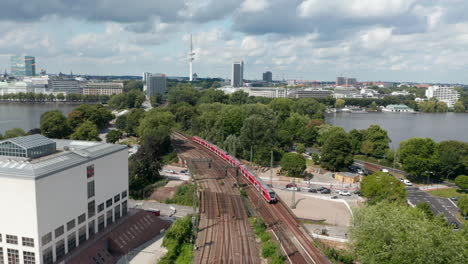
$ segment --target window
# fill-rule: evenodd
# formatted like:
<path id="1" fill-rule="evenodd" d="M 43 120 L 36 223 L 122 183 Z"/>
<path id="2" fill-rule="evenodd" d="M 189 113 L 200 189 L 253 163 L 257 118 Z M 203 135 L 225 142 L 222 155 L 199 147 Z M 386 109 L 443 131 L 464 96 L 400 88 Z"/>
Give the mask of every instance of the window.
<path id="1" fill-rule="evenodd" d="M 111 223 L 112 225 L 113 219 L 112 209 L 108 211 L 107 210 L 106 225 L 107 226 L 109 226 Z"/>
<path id="2" fill-rule="evenodd" d="M 23 246 L 34 247 L 34 239 L 32 238 L 22 237 L 22 244 Z"/>
<path id="3" fill-rule="evenodd" d="M 120 212 L 120 205 L 116 205 L 118 206 L 115 206 L 114 211 L 114 219 L 117 220 L 119 219 L 121 215 Z"/>
<path id="4" fill-rule="evenodd" d="M 89 237 L 90 237 L 95 234 L 95 220 L 93 220 L 89 222 L 88 225 L 88 233 Z"/>
<path id="5" fill-rule="evenodd" d="M 6 235 L 6 243 L 13 244 L 17 245 L 18 243 L 18 237 L 13 235 Z"/>
<path id="6" fill-rule="evenodd" d="M 0 264 L 4 264 L 4 256 L 3 249 L 4 248 L 0 247 Z"/>
<path id="7" fill-rule="evenodd" d="M 83 223 L 86 219 L 86 214 L 84 213 L 78 217 L 78 225 Z"/>
<path id="8" fill-rule="evenodd" d="M 116 202 L 120 201 L 120 194 L 118 194 L 114 196 L 114 203 L 118 203 Z"/>
<path id="9" fill-rule="evenodd" d="M 62 240 L 58 241 L 56 244 L 56 260 L 60 259 L 61 258 L 65 255 L 65 246 L 63 238 Z"/>
<path id="10" fill-rule="evenodd" d="M 109 198 L 106 202 L 106 208 L 110 208 L 108 207 L 112 206 L 112 197 L 110 200 Z"/>
<path id="11" fill-rule="evenodd" d="M 127 213 L 127 201 L 123 201 L 125 202 L 122 202 L 122 216 L 125 216 Z"/>
<path id="12" fill-rule="evenodd" d="M 19 262 L 19 254 L 18 250 L 12 249 L 7 249 L 8 260 L 8 264 L 18 264 Z"/>
<path id="13" fill-rule="evenodd" d="M 98 232 L 102 231 L 103 230 L 105 226 L 104 219 L 104 215 L 102 215 L 98 217 Z"/>
<path id="14" fill-rule="evenodd" d="M 2 235 L 0 233 L 0 242 L 2 242 Z"/>
<path id="15" fill-rule="evenodd" d="M 23 251 L 23 254 L 24 264 L 35 264 L 35 254 L 36 253 L 32 252 Z"/>
<path id="16" fill-rule="evenodd" d="M 94 177 L 94 165 L 89 165 L 91 166 L 87 166 L 87 178 L 91 178 Z"/>
<path id="17" fill-rule="evenodd" d="M 79 245 L 80 245 L 86 241 L 87 236 L 86 231 L 87 233 L 86 228 L 86 226 L 84 226 L 79 229 L 79 233 L 78 235 Z"/>
<path id="18" fill-rule="evenodd" d="M 53 256 L 52 247 L 50 247 L 46 249 L 43 252 L 43 263 L 46 264 L 52 264 L 53 262 Z"/>
<path id="19" fill-rule="evenodd" d="M 127 191 L 123 191 L 121 195 L 122 199 L 126 198 L 127 196 Z"/>
<path id="20" fill-rule="evenodd" d="M 67 223 L 67 231 L 68 231 L 72 230 L 75 226 L 76 222 L 75 223 L 75 219 L 72 220 Z"/>
<path id="21" fill-rule="evenodd" d="M 87 189 L 88 199 L 91 198 L 95 196 L 95 182 L 94 180 L 87 183 Z"/>
<path id="22" fill-rule="evenodd" d="M 76 248 L 76 233 L 74 232 L 68 236 L 68 252 L 69 252 L 75 248 Z"/>
<path id="23" fill-rule="evenodd" d="M 49 243 L 52 239 L 52 233 L 50 232 L 48 233 L 42 237 L 42 245 L 45 245 Z"/>
<path id="24" fill-rule="evenodd" d="M 61 226 L 56 229 L 55 230 L 55 238 L 57 238 L 64 234 L 64 226 Z"/>
<path id="25" fill-rule="evenodd" d="M 94 216 L 96 214 L 95 201 L 92 201 L 88 203 L 88 218 L 90 218 Z"/>
<path id="26" fill-rule="evenodd" d="M 98 209 L 98 213 L 102 212 L 104 209 L 104 203 L 100 203 L 102 204 L 99 204 Z"/>

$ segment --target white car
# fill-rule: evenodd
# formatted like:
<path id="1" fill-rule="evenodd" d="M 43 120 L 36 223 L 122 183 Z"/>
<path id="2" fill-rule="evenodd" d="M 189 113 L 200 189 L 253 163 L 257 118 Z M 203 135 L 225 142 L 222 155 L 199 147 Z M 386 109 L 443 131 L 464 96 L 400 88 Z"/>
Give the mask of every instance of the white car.
<path id="1" fill-rule="evenodd" d="M 306 191 L 308 191 L 312 188 L 310 187 L 301 187 L 301 190 Z"/>
<path id="2" fill-rule="evenodd" d="M 388 173 L 389 173 L 389 170 L 384 168 L 380 170 L 383 172 Z"/>
<path id="3" fill-rule="evenodd" d="M 165 169 L 167 170 L 163 170 L 163 172 L 175 174 L 176 172 L 173 170 Z"/>
<path id="4" fill-rule="evenodd" d="M 290 187 L 288 188 L 287 189 L 287 190 L 292 191 L 299 191 L 301 190 L 297 187 Z"/>
<path id="5" fill-rule="evenodd" d="M 404 181 L 403 179 L 403 183 L 408 186 L 412 186 L 413 185 L 409 180 L 405 179 Z"/>
<path id="6" fill-rule="evenodd" d="M 351 196 L 351 193 L 350 192 L 345 190 L 346 191 L 339 191 L 339 195 L 344 196 Z"/>

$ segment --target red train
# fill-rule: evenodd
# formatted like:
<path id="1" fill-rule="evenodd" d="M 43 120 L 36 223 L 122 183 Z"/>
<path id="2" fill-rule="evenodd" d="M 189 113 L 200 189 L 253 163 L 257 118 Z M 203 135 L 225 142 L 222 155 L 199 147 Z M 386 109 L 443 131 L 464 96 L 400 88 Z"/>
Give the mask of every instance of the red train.
<path id="1" fill-rule="evenodd" d="M 235 167 L 238 167 L 239 171 L 249 182 L 255 186 L 257 190 L 261 192 L 262 196 L 270 203 L 274 203 L 278 201 L 277 200 L 275 192 L 257 176 L 257 175 L 241 162 L 237 159 L 228 154 L 227 152 L 215 145 L 207 141 L 196 136 L 192 136 L 193 141 L 203 146 L 222 158 L 226 161 L 231 165 Z"/>

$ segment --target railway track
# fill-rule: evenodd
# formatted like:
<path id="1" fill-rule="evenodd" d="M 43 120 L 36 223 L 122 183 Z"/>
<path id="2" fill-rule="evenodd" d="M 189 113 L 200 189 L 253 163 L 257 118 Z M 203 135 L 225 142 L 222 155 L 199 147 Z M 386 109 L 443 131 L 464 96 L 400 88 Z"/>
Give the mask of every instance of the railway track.
<path id="1" fill-rule="evenodd" d="M 173 139 L 180 158 L 184 159 L 188 163 L 192 159 L 212 158 L 211 169 L 206 163 L 200 162 L 195 162 L 190 165 L 197 171 L 197 180 L 200 191 L 200 215 L 199 230 L 196 245 L 197 249 L 194 255 L 194 263 L 250 263 L 255 264 L 260 263 L 260 256 L 253 231 L 249 224 L 246 210 L 243 206 L 242 199 L 237 189 L 234 185 L 235 182 L 233 177 L 225 177 L 225 163 L 212 153 L 205 149 L 201 148 L 190 139 L 179 133 L 173 133 Z"/>

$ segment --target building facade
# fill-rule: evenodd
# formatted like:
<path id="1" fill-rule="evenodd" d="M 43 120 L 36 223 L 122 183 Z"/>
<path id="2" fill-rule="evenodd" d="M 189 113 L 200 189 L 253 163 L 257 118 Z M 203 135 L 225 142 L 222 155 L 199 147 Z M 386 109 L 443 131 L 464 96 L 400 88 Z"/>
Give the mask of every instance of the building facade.
<path id="1" fill-rule="evenodd" d="M 387 112 L 413 112 L 415 111 L 411 108 L 405 105 L 387 105 L 386 107 L 382 109 L 382 111 Z"/>
<path id="2" fill-rule="evenodd" d="M 332 91 L 328 90 L 316 89 L 291 89 L 288 96 L 291 98 L 324 98 L 331 97 L 332 95 Z"/>
<path id="3" fill-rule="evenodd" d="M 0 209 L 4 212 L 0 218 L 0 263 L 21 263 L 28 264 L 43 263 L 47 264 L 59 261 L 68 253 L 79 247 L 95 234 L 100 232 L 127 213 L 128 193 L 128 152 L 125 146 L 93 142 L 62 140 L 52 140 L 40 135 L 33 135 L 0 141 Z"/>
<path id="4" fill-rule="evenodd" d="M 52 92 L 56 94 L 60 93 L 67 94 L 81 94 L 82 90 L 80 86 L 79 81 L 75 80 L 63 79 L 58 78 L 48 79 L 48 87 L 51 91 Z"/>
<path id="5" fill-rule="evenodd" d="M 23 93 L 30 93 L 35 92 L 35 90 L 33 86 L 29 83 L 23 82 L 0 82 L 0 95 L 14 94 Z"/>
<path id="6" fill-rule="evenodd" d="M 337 77 L 336 84 L 338 86 L 345 85 L 346 83 L 346 78 L 344 77 Z"/>
<path id="7" fill-rule="evenodd" d="M 231 82 L 231 86 L 234 87 L 242 87 L 243 85 L 243 75 L 244 65 L 243 61 L 237 61 L 233 63 L 232 75 Z"/>
<path id="8" fill-rule="evenodd" d="M 245 87 L 240 89 L 249 94 L 249 96 L 258 96 L 272 98 L 282 98 L 287 96 L 287 89 L 279 87 Z"/>
<path id="9" fill-rule="evenodd" d="M 117 94 L 121 94 L 123 91 L 123 87 L 124 87 L 123 83 L 105 82 L 91 82 L 84 84 L 82 87 L 82 93 L 85 95 L 107 95 L 109 96 Z"/>
<path id="10" fill-rule="evenodd" d="M 455 103 L 459 100 L 460 95 L 459 94 L 454 88 L 455 87 L 443 86 L 429 86 L 425 93 L 425 94 L 428 99 L 435 98 L 440 101 L 446 103 L 449 108 L 453 107 Z"/>
<path id="11" fill-rule="evenodd" d="M 151 97 L 157 93 L 164 94 L 166 91 L 166 84 L 167 86 L 166 79 L 166 75 L 157 73 L 156 74 L 152 74 L 148 76 L 147 75 L 146 84 L 146 93 L 147 97 Z"/>
<path id="12" fill-rule="evenodd" d="M 262 78 L 263 76 L 262 80 L 266 82 L 270 82 L 274 81 L 272 79 L 272 72 L 268 71 L 264 73 L 263 72 Z"/>
<path id="13" fill-rule="evenodd" d="M 31 56 L 12 56 L 11 59 L 11 74 L 15 77 L 34 76 L 36 75 L 36 68 L 35 57 Z"/>

